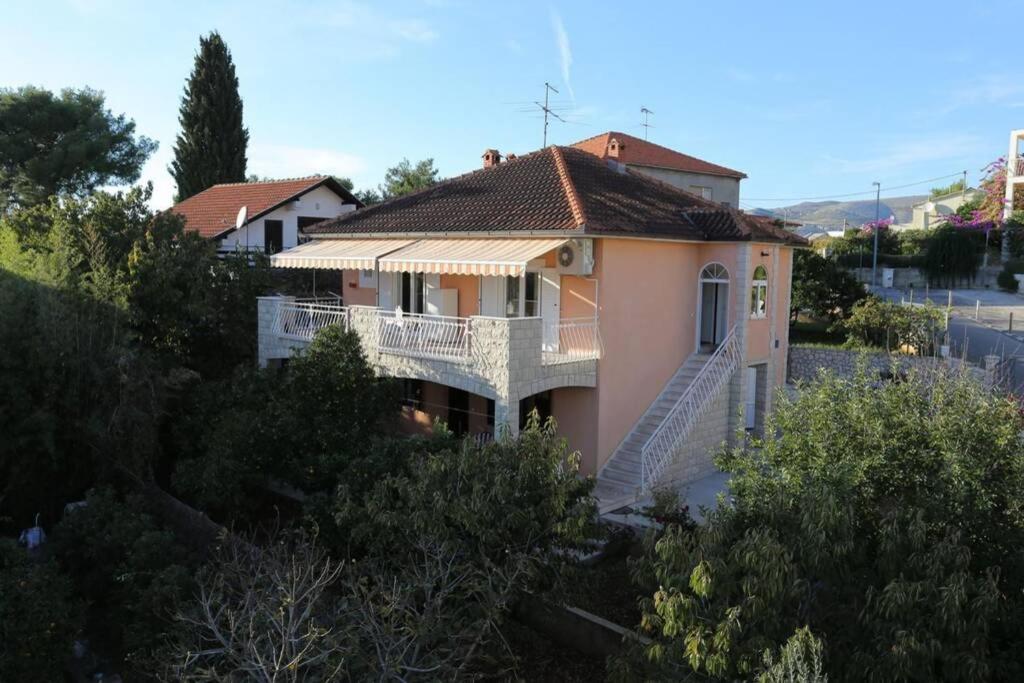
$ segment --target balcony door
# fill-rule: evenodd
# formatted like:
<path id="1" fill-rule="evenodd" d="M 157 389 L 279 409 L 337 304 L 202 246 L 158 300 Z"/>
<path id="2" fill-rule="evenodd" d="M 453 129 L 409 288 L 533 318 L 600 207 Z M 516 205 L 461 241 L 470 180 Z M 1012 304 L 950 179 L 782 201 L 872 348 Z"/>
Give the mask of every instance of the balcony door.
<path id="1" fill-rule="evenodd" d="M 543 350 L 547 352 L 558 352 L 559 348 L 560 296 L 560 275 L 556 269 L 546 268 L 540 273 L 541 281 L 540 307 L 543 324 Z"/>
<path id="2" fill-rule="evenodd" d="M 698 346 L 701 351 L 711 351 L 718 347 L 726 336 L 728 327 L 728 306 L 729 274 L 725 267 L 717 263 L 711 263 L 701 271 L 699 286 L 698 313 L 699 317 L 698 334 Z"/>

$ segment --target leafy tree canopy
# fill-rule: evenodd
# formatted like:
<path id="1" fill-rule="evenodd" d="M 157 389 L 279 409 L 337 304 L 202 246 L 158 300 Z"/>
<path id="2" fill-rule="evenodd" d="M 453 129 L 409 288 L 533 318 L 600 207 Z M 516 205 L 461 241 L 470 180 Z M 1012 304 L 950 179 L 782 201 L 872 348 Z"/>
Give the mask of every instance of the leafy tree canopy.
<path id="1" fill-rule="evenodd" d="M 961 681 L 1020 680 L 1024 616 L 1024 555 L 1024 512 L 1018 495 L 1024 480 L 1019 438 L 1024 422 L 1016 404 L 988 392 L 969 376 L 928 373 L 881 385 L 863 371 L 850 381 L 826 374 L 791 401 L 783 397 L 765 432 L 773 436 L 724 455 L 719 462 L 732 476 L 733 505 L 721 505 L 695 531 L 671 526 L 660 539 L 648 539 L 649 558 L 638 570 L 659 588 L 645 604 L 644 626 L 655 639 L 646 652 L 662 670 L 657 679 L 747 679 L 764 670 L 764 651 L 777 651 L 796 630 L 806 626 L 823 643 L 826 674 L 835 681 Z"/>
<path id="2" fill-rule="evenodd" d="M 408 159 L 404 159 L 395 166 L 388 169 L 385 175 L 384 183 L 380 188 L 381 199 L 386 200 L 401 196 L 430 187 L 438 182 L 438 171 L 434 166 L 433 158 L 429 158 L 419 161 L 414 165 Z"/>
<path id="3" fill-rule="evenodd" d="M 794 311 L 808 311 L 821 318 L 827 318 L 834 321 L 848 317 L 856 303 L 867 296 L 863 286 L 845 269 L 837 265 L 833 260 L 824 258 L 812 250 L 803 249 L 794 251 L 791 304 Z"/>
<path id="4" fill-rule="evenodd" d="M 28 207 L 46 202 L 51 195 L 62 194 L 80 197 L 103 185 L 132 183 L 138 179 L 142 165 L 157 147 L 157 143 L 144 136 L 135 136 L 135 122 L 123 115 L 116 115 L 106 108 L 104 94 L 90 89 L 65 89 L 58 95 L 41 88 L 27 86 L 13 89 L 0 89 L 0 212 L 16 207 Z"/>
<path id="5" fill-rule="evenodd" d="M 946 186 L 935 187 L 930 190 L 930 197 L 934 198 L 962 191 L 965 189 L 965 184 L 963 179 L 960 179 Z"/>

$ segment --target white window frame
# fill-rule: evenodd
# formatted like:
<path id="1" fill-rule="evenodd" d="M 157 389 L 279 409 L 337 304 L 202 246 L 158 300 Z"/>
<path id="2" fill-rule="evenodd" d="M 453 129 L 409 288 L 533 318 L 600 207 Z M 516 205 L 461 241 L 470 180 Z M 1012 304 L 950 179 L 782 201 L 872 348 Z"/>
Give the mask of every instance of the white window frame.
<path id="1" fill-rule="evenodd" d="M 703 186 L 691 185 L 690 188 L 691 193 L 699 196 L 703 199 L 710 201 L 713 201 L 713 189 L 708 186 Z"/>
<path id="2" fill-rule="evenodd" d="M 751 291 L 750 319 L 767 319 L 768 295 L 768 274 L 765 266 L 760 265 L 755 268 Z M 762 271 L 763 277 L 758 277 L 758 271 Z"/>
<path id="3" fill-rule="evenodd" d="M 360 269 L 359 271 L 358 284 L 359 288 L 372 289 L 376 289 L 377 285 L 377 271 L 374 269 Z"/>

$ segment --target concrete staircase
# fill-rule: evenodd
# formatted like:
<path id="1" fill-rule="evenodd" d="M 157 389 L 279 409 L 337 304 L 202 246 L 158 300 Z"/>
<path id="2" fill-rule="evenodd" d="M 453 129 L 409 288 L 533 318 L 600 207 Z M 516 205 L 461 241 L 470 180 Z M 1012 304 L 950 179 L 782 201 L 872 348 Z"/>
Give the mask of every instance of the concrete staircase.
<path id="1" fill-rule="evenodd" d="M 711 357 L 710 353 L 697 352 L 691 355 L 680 367 L 599 472 L 594 493 L 599 502 L 599 511 L 603 513 L 635 502 L 639 499 L 642 487 L 641 476 L 641 453 L 644 445 L 667 416 L 694 379 Z"/>

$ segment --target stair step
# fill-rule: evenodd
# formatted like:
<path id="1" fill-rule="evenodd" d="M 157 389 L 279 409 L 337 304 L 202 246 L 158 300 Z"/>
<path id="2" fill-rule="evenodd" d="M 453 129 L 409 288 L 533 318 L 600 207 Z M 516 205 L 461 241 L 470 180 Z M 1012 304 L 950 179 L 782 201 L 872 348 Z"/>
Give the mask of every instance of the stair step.
<path id="1" fill-rule="evenodd" d="M 639 477 L 633 477 L 628 475 L 616 473 L 608 473 L 602 472 L 601 480 L 611 482 L 623 487 L 631 489 L 639 486 Z"/>

